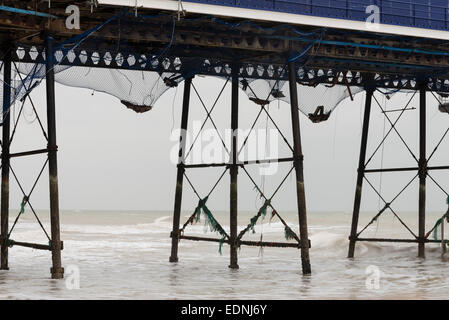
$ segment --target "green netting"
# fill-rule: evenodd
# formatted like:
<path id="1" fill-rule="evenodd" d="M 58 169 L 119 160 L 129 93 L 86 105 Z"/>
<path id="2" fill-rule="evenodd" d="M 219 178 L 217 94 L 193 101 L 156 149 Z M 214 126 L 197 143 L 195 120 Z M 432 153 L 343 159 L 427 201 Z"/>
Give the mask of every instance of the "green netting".
<path id="1" fill-rule="evenodd" d="M 296 234 L 291 228 L 286 225 L 284 230 L 285 234 L 285 239 L 288 240 L 298 240 L 296 241 L 300 242 L 297 235 Z"/>
<path id="2" fill-rule="evenodd" d="M 264 204 L 259 210 L 257 214 L 252 218 L 251 218 L 250 222 L 245 229 L 240 232 L 237 238 L 237 241 L 241 240 L 244 235 L 249 231 L 252 230 L 253 233 L 255 233 L 255 226 L 257 223 L 260 217 L 265 217 L 267 212 L 267 208 L 270 204 L 270 200 L 266 200 Z"/>
<path id="3" fill-rule="evenodd" d="M 436 223 L 434 227 L 433 236 L 434 240 L 439 240 L 438 235 L 440 232 L 440 227 L 443 221 L 443 218 L 439 219 Z"/>
<path id="4" fill-rule="evenodd" d="M 28 197 L 26 196 L 24 196 L 20 206 L 21 210 L 20 208 L 20 214 L 23 214 L 25 211 L 25 207 L 28 201 Z"/>
<path id="5" fill-rule="evenodd" d="M 199 201 L 198 205 L 195 211 L 195 221 L 199 223 L 201 216 L 202 212 L 205 216 L 205 226 L 212 232 L 216 232 L 222 236 L 220 240 L 219 247 L 219 253 L 222 254 L 222 247 L 224 243 L 226 238 L 228 238 L 228 236 L 224 229 L 222 227 L 214 217 L 212 213 L 208 208 L 206 205 L 208 198 L 208 197 L 205 198 Z"/>
<path id="6" fill-rule="evenodd" d="M 444 219 L 447 219 L 448 224 L 449 222 L 449 208 L 448 210 L 444 216 L 438 220 L 432 230 L 433 230 L 433 239 L 436 240 L 442 240 L 438 237 L 441 233 L 441 227 L 443 222 L 444 224 Z M 446 202 L 449 206 L 449 195 L 446 201 Z"/>

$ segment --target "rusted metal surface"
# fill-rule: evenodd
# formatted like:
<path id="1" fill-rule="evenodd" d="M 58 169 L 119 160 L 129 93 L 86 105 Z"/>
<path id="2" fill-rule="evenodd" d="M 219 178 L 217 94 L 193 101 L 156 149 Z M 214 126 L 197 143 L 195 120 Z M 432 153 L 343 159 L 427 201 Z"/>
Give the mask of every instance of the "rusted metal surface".
<path id="1" fill-rule="evenodd" d="M 12 153 L 10 154 L 10 158 L 20 157 L 27 156 L 36 155 L 46 153 L 48 153 L 49 150 L 47 149 L 39 149 L 37 150 L 27 151 L 15 153 Z"/>
<path id="2" fill-rule="evenodd" d="M 241 240 L 237 242 L 239 247 L 241 245 L 248 246 L 261 247 L 284 248 L 295 248 L 300 249 L 302 244 L 298 243 L 273 242 L 261 241 L 251 241 Z M 189 236 L 182 235 L 179 239 L 186 240 L 194 241 L 209 242 L 213 242 L 218 243 L 222 242 L 226 244 L 230 244 L 230 240 L 224 240 L 212 238 L 203 237 Z M 310 248 L 310 241 L 309 246 Z"/>
<path id="3" fill-rule="evenodd" d="M 366 97 L 364 113 L 364 118 L 360 151 L 359 159 L 358 172 L 356 187 L 354 204 L 352 221 L 351 230 L 351 238 L 349 248 L 348 257 L 353 259 L 354 255 L 357 232 L 361 201 L 363 182 L 365 171 L 366 155 L 368 138 L 370 118 L 371 112 L 372 98 L 375 88 L 369 85 L 366 89 Z"/>
<path id="4" fill-rule="evenodd" d="M 237 254 L 238 247 L 236 242 L 238 233 L 238 221 L 237 223 L 238 215 L 238 172 L 238 138 L 237 134 L 239 126 L 239 72 L 238 70 L 240 66 L 236 64 L 232 64 L 232 82 L 231 105 L 231 128 L 232 132 L 231 143 L 231 153 L 230 176 L 230 263 L 229 267 L 232 269 L 238 269 L 238 252 Z"/>
<path id="5" fill-rule="evenodd" d="M 43 244 L 39 244 L 26 242 L 15 241 L 10 239 L 8 240 L 7 241 L 7 245 L 10 247 L 18 246 L 23 247 L 32 248 L 30 249 L 45 250 L 52 251 L 52 246 L 51 242 L 47 245 Z M 61 250 L 63 250 L 63 242 L 61 242 Z"/>
<path id="6" fill-rule="evenodd" d="M 11 51 L 7 49 L 7 53 L 3 60 L 3 111 L 2 142 L 2 153 L 1 157 L 2 163 L 1 198 L 1 261 L 0 270 L 8 270 L 8 247 L 6 241 L 9 230 L 9 188 L 10 156 L 10 115 L 9 111 L 11 100 L 11 89 L 10 85 L 11 81 Z"/>
<path id="7" fill-rule="evenodd" d="M 171 36 L 173 15 L 168 12 L 158 11 L 143 8 L 138 10 L 137 17 L 129 12 L 128 21 L 114 21 L 104 26 L 80 46 L 79 50 L 85 50 L 89 58 L 94 53 L 117 52 L 117 41 L 125 41 L 132 48 L 133 52 L 121 52 L 125 54 L 132 54 L 138 57 L 143 54 L 148 54 L 173 43 L 173 48 L 168 58 L 177 57 L 184 59 L 191 57 L 220 60 L 224 63 L 231 63 L 236 55 L 242 64 L 264 64 L 276 66 L 284 64 L 288 53 L 302 50 L 315 40 L 310 52 L 314 53 L 310 58 L 307 65 L 310 70 L 322 70 L 326 76 L 321 78 L 316 76 L 298 81 L 314 84 L 321 82 L 332 82 L 333 79 L 328 80 L 329 71 L 337 71 L 346 73 L 371 72 L 380 75 L 378 87 L 397 87 L 392 82 L 402 79 L 395 79 L 396 75 L 412 77 L 419 73 L 424 73 L 433 78 L 443 80 L 449 78 L 445 70 L 449 65 L 449 55 L 444 41 L 409 37 L 403 38 L 370 32 L 359 32 L 328 29 L 322 34 L 319 40 L 308 37 L 300 37 L 287 28 L 269 29 L 280 25 L 272 22 L 258 22 L 264 29 L 248 25 L 235 30 L 196 14 L 190 14 L 176 22 L 176 32 Z M 81 30 L 68 30 L 65 25 L 65 9 L 72 1 L 52 1 L 50 9 L 46 2 L 18 1 L 3 1 L 6 5 L 53 14 L 60 19 L 53 19 L 0 12 L 0 40 L 13 37 L 8 41 L 16 45 L 44 47 L 43 31 L 51 32 L 57 42 L 62 41 L 95 27 L 124 9 L 103 4 L 92 9 L 89 5 L 79 3 L 81 18 Z M 111 68 L 136 68 L 136 66 L 106 64 L 101 61 L 95 64 L 87 59 L 85 66 Z M 303 32 L 319 32 L 319 28 L 298 25 L 294 27 Z M 221 17 L 227 23 L 239 23 L 243 20 Z M 401 83 L 399 87 L 407 89 L 413 88 L 410 83 Z M 406 49 L 421 49 L 416 53 L 410 53 Z M 34 62 L 26 56 L 22 62 Z M 202 74 L 213 73 L 203 69 Z M 435 70 L 421 69 L 428 66 Z M 61 64 L 73 64 L 64 60 Z M 142 18 L 151 15 L 151 19 Z"/>
<path id="8" fill-rule="evenodd" d="M 183 186 L 183 181 L 185 168 L 184 167 L 186 147 L 186 131 L 188 127 L 188 120 L 190 101 L 190 95 L 192 80 L 192 78 L 188 78 L 185 82 L 184 88 L 183 101 L 181 120 L 181 133 L 179 141 L 179 152 L 178 154 L 179 158 L 178 162 L 177 175 L 173 221 L 172 238 L 171 255 L 169 259 L 170 262 L 178 262 L 178 254 L 179 230 L 181 210 Z"/>
<path id="9" fill-rule="evenodd" d="M 55 89 L 54 68 L 53 59 L 47 59 L 46 70 L 46 84 L 47 106 L 48 145 L 49 184 L 50 200 L 51 244 L 52 242 L 52 262 L 51 275 L 53 279 L 62 279 L 64 274 L 64 269 L 62 268 L 61 255 L 60 225 L 59 216 L 59 200 L 58 181 L 57 158 L 56 124 L 55 105 Z M 50 36 L 46 36 L 46 47 L 47 55 L 53 54 L 53 38 Z"/>
<path id="10" fill-rule="evenodd" d="M 420 132 L 419 145 L 420 150 L 419 165 L 419 216 L 418 220 L 419 224 L 419 235 L 418 256 L 424 259 L 425 255 L 425 243 L 424 241 L 425 237 L 426 203 L 426 189 L 427 167 L 427 152 L 426 147 L 427 143 L 427 116 L 426 99 L 427 83 L 423 82 L 420 86 L 420 95 L 419 118 L 419 134 Z"/>
<path id="11" fill-rule="evenodd" d="M 173 220 L 171 262 L 178 262 L 178 243 L 180 239 L 199 241 L 223 242 L 230 245 L 230 268 L 238 268 L 237 250 L 239 245 L 300 248 L 303 274 L 311 274 L 305 195 L 303 157 L 298 108 L 297 83 L 312 86 L 322 83 L 333 85 L 366 86 L 367 95 L 348 257 L 353 257 L 356 241 L 419 243 L 419 256 L 424 257 L 424 244 L 432 241 L 425 238 L 425 189 L 428 170 L 446 170 L 449 166 L 427 167 L 426 151 L 425 102 L 426 91 L 449 91 L 449 85 L 444 84 L 448 78 L 449 56 L 446 43 L 438 40 L 407 38 L 369 33 L 295 26 L 300 31 L 317 33 L 317 37 L 299 37 L 289 29 L 277 28 L 277 23 L 259 22 L 263 28 L 248 25 L 241 28 L 232 28 L 215 23 L 214 18 L 190 14 L 174 23 L 173 14 L 140 8 L 137 17 L 124 15 L 100 29 L 74 49 L 75 59 L 70 62 L 66 56 L 59 63 L 63 65 L 176 73 L 181 74 L 199 74 L 232 78 L 231 126 L 234 132 L 238 127 L 238 86 L 240 78 L 247 79 L 253 78 L 290 81 L 291 115 L 294 145 L 292 158 L 237 162 L 237 136 L 232 137 L 231 163 L 184 165 L 185 138 L 181 137 Z M 60 229 L 59 215 L 53 59 L 45 60 L 53 50 L 50 33 L 58 43 L 97 26 L 124 8 L 109 6 L 92 7 L 81 4 L 81 30 L 68 30 L 65 25 L 65 9 L 72 1 L 52 0 L 50 8 L 46 2 L 4 0 L 3 5 L 51 14 L 60 18 L 55 19 L 0 12 L 0 40 L 15 50 L 0 49 L 2 54 L 10 52 L 4 59 L 6 72 L 10 74 L 11 68 L 9 61 L 47 64 L 47 84 L 48 149 L 9 154 L 9 113 L 5 112 L 3 122 L 1 216 L 1 269 L 7 269 L 8 244 L 52 251 L 52 278 L 62 278 Z M 244 165 L 269 163 L 273 162 L 293 162 L 295 171 L 300 238 L 295 234 L 296 243 L 284 243 L 237 240 L 238 195 L 237 177 L 239 169 L 249 175 Z M 420 90 L 420 159 L 417 167 L 409 168 L 366 169 L 366 154 L 372 98 L 375 88 L 383 88 Z M 402 239 L 362 239 L 357 232 L 363 181 L 366 173 L 413 171 L 418 171 L 420 183 L 419 208 L 419 235 L 412 240 Z M 28 156 L 48 152 L 50 181 L 51 242 L 48 246 L 23 242 L 5 241 L 8 230 L 9 186 L 9 161 L 11 157 Z M 230 170 L 230 235 L 222 239 L 185 236 L 179 231 L 183 182 L 186 168 L 225 167 Z M 287 59 L 291 54 L 305 49 L 311 45 L 306 66 L 296 66 L 292 61 L 288 65 L 288 72 L 284 72 Z M 191 79 L 187 77 L 184 95 L 181 129 L 187 129 Z M 153 64 L 141 59 L 142 55 L 149 56 L 170 44 L 170 52 Z M 105 53 L 122 54 L 124 63 L 105 60 Z M 289 227 L 272 206 L 269 198 L 255 185 L 283 224 Z M 4 111 L 9 99 L 10 89 L 4 85 Z M 230 24 L 243 22 L 238 19 L 222 17 L 223 21 Z M 263 107 L 269 99 L 255 97 L 254 101 Z M 395 213 L 391 208 L 391 203 L 387 202 L 375 219 L 388 209 Z M 127 43 L 126 50 L 116 49 L 121 40 Z M 32 47 L 38 54 L 34 59 L 30 53 Z M 258 74 L 249 72 L 249 69 L 262 70 Z M 134 63 L 129 62 L 125 57 L 134 57 Z M 146 19 L 143 15 L 153 15 L 153 19 Z M 98 53 L 99 59 L 92 59 L 94 53 Z M 419 81 L 423 79 L 430 79 L 428 84 Z M 168 61 L 165 67 L 161 59 Z M 9 83 L 6 74 L 3 81 Z M 181 61 L 176 67 L 175 60 Z"/>
<path id="12" fill-rule="evenodd" d="M 304 158 L 302 148 L 298 102 L 298 95 L 296 81 L 296 68 L 294 62 L 290 62 L 288 67 L 290 90 L 291 118 L 292 124 L 293 142 L 294 152 L 293 152 L 296 177 L 297 200 L 300 234 L 302 270 L 304 274 L 311 274 L 311 267 L 309 254 L 308 237 L 307 214 L 304 181 L 304 167 L 303 162 Z"/>
<path id="13" fill-rule="evenodd" d="M 272 200 L 290 175 L 294 169 L 293 165 L 282 181 L 270 197 L 267 197 L 248 172 L 245 167 L 249 165 L 257 165 L 269 163 L 292 163 L 297 157 L 274 159 L 260 159 L 252 161 L 238 161 L 238 154 L 244 147 L 247 141 L 246 138 L 242 144 L 241 149 L 237 149 L 238 141 L 235 135 L 231 138 L 232 144 L 230 152 L 225 144 L 224 147 L 230 155 L 230 161 L 226 163 L 204 164 L 191 164 L 193 165 L 178 164 L 178 169 L 195 169 L 225 167 L 225 169 L 212 188 L 212 189 L 204 198 L 196 189 L 184 171 L 184 176 L 199 201 L 198 205 L 179 231 L 174 230 L 179 223 L 175 222 L 175 226 L 171 235 L 172 239 L 225 243 L 230 245 L 230 267 L 235 269 L 238 268 L 238 260 L 237 251 L 239 247 L 243 245 L 256 246 L 265 246 L 283 248 L 300 248 L 304 254 L 305 250 L 301 246 L 301 240 L 281 216 L 272 204 Z M 238 169 L 241 169 L 249 178 L 262 199 L 266 201 L 264 205 L 265 209 L 270 208 L 272 211 L 272 217 L 278 218 L 284 227 L 284 236 L 288 239 L 296 241 L 293 243 L 286 243 L 259 241 L 250 241 L 242 240 L 242 238 L 249 229 L 244 229 L 238 235 L 237 224 L 238 209 L 237 194 L 237 177 Z M 206 205 L 207 201 L 228 170 L 231 172 L 230 196 L 230 218 L 231 230 L 230 235 L 222 231 L 216 218 Z M 207 214 L 206 221 L 211 227 L 211 230 L 219 233 L 223 237 L 220 239 L 214 239 L 203 237 L 191 236 L 185 235 L 186 229 L 189 225 L 196 223 L 202 213 Z M 241 73 L 241 68 L 233 66 L 232 70 L 240 70 L 240 72 L 232 73 L 231 126 L 234 130 L 238 128 L 238 102 L 239 80 L 244 78 Z M 267 110 L 266 106 L 261 106 L 261 114 L 264 110 L 268 117 L 283 137 L 285 142 L 292 152 L 294 149 L 282 133 L 276 123 Z M 216 130 L 215 124 L 211 116 L 214 107 L 208 109 L 204 104 L 203 106 L 207 114 L 205 122 L 210 119 Z M 307 234 L 303 232 L 305 247 L 310 248 L 310 241 L 306 238 Z M 195 139 L 189 150 L 193 149 L 196 139 Z M 222 93 L 228 82 L 226 82 L 221 91 Z M 253 124 L 249 134 L 255 129 Z M 261 213 L 262 207 L 258 212 L 259 218 Z M 260 116 L 257 116 L 254 125 L 258 120 Z M 249 223 L 254 223 L 254 217 Z M 307 226 L 302 219 L 302 225 Z M 193 84 L 192 85 L 198 95 L 198 93 Z M 197 97 L 202 101 L 201 95 Z M 221 96 L 220 92 L 216 101 Z"/>

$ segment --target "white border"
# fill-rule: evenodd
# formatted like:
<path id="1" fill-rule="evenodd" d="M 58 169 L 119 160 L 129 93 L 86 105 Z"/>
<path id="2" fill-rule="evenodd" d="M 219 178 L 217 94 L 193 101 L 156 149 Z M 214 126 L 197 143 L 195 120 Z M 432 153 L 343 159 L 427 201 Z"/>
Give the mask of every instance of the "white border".
<path id="1" fill-rule="evenodd" d="M 449 32 L 437 30 L 409 27 L 380 24 L 378 29 L 368 28 L 366 22 L 312 16 L 260 10 L 240 8 L 227 6 L 211 5 L 187 2 L 182 2 L 184 9 L 188 12 L 210 15 L 241 18 L 246 19 L 268 21 L 310 26 L 335 28 L 373 32 L 426 38 L 446 40 L 449 40 Z M 142 8 L 178 11 L 178 0 L 98 0 L 99 5 L 111 5 Z"/>

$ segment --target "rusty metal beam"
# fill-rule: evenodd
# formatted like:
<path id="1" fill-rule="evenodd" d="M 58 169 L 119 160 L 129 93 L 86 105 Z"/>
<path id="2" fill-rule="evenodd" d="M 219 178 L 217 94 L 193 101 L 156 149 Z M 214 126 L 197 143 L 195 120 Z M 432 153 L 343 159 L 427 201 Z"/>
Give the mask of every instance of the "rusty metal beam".
<path id="1" fill-rule="evenodd" d="M 175 197 L 173 220 L 173 227 L 171 235 L 172 239 L 171 255 L 169 261 L 173 263 L 178 261 L 178 253 L 179 231 L 183 189 L 183 183 L 185 168 L 184 168 L 186 145 L 188 122 L 188 118 L 190 106 L 190 95 L 192 82 L 192 78 L 190 78 L 185 81 L 184 88 L 183 101 L 181 119 L 181 132 L 179 140 L 179 144 L 177 176 L 176 184 Z"/>
<path id="2" fill-rule="evenodd" d="M 231 127 L 232 133 L 230 161 L 230 263 L 229 267 L 232 269 L 239 269 L 238 260 L 238 254 L 237 252 L 238 248 L 237 243 L 238 221 L 238 168 L 239 170 L 238 161 L 238 142 L 239 116 L 239 70 L 240 66 L 234 63 L 232 66 L 232 82 L 231 105 Z"/>
<path id="3" fill-rule="evenodd" d="M 52 264 L 51 273 L 52 279 L 62 279 L 64 274 L 64 269 L 62 268 L 61 253 L 62 244 L 60 238 L 59 204 L 58 178 L 57 163 L 56 119 L 55 110 L 55 88 L 54 69 L 53 58 L 54 54 L 53 47 L 53 38 L 50 36 L 46 36 L 46 86 L 47 108 L 48 144 L 49 185 L 50 197 L 50 213 L 51 231 L 52 253 Z"/>
<path id="4" fill-rule="evenodd" d="M 11 48 L 8 48 L 6 54 L 3 59 L 3 117 L 2 122 L 3 126 L 2 131 L 2 149 L 1 162 L 2 166 L 1 171 L 1 218 L 0 216 L 1 226 L 0 230 L 1 232 L 0 238 L 1 242 L 1 247 L 0 251 L 1 259 L 0 270 L 8 270 L 8 247 L 6 242 L 9 232 L 9 184 L 10 162 L 10 118 L 11 90 L 10 83 L 11 85 L 11 68 L 12 64 L 11 59 Z"/>
<path id="5" fill-rule="evenodd" d="M 291 61 L 288 66 L 289 84 L 290 93 L 291 115 L 292 129 L 294 150 L 293 152 L 295 172 L 296 174 L 296 190 L 299 225 L 301 248 L 301 253 L 302 271 L 304 275 L 312 274 L 309 253 L 309 246 L 305 244 L 308 242 L 308 233 L 307 216 L 305 190 L 304 179 L 304 159 L 302 147 L 298 101 L 297 82 L 296 78 L 297 76 L 295 62 Z"/>
<path id="6" fill-rule="evenodd" d="M 250 246 L 261 247 L 284 248 L 295 248 L 300 249 L 300 243 L 284 243 L 278 242 L 256 241 L 244 241 L 240 240 L 239 242 L 238 240 L 238 245 Z M 219 239 L 203 237 L 189 236 L 182 235 L 179 239 L 186 240 L 194 241 L 211 242 L 219 243 L 223 240 Z M 229 240 L 224 240 L 223 243 L 230 244 Z"/>
<path id="7" fill-rule="evenodd" d="M 366 88 L 366 95 L 363 126 L 360 150 L 358 170 L 357 181 L 354 202 L 352 221 L 351 228 L 350 241 L 348 253 L 348 258 L 353 258 L 354 256 L 357 237 L 358 224 L 361 204 L 363 183 L 365 172 L 366 155 L 369 132 L 370 120 L 372 103 L 372 99 L 375 89 L 372 82 Z M 373 74 L 368 76 L 373 80 Z"/>

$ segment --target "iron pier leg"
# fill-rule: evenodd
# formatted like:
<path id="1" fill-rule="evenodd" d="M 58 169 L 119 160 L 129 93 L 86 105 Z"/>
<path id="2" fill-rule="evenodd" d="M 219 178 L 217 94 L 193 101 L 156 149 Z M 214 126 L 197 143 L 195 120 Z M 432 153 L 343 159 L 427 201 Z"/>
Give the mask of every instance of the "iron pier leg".
<path id="1" fill-rule="evenodd" d="M 427 84 L 423 83 L 420 87 L 420 147 L 419 170 L 419 184 L 420 182 L 419 191 L 419 236 L 418 255 L 421 259 L 425 257 L 425 225 L 426 203 L 426 187 L 427 167 L 426 144 L 426 91 Z"/>
<path id="2" fill-rule="evenodd" d="M 351 229 L 349 249 L 348 255 L 349 259 L 354 257 L 355 247 L 357 239 L 357 233 L 359 216 L 361 203 L 362 189 L 365 170 L 366 154 L 369 129 L 370 116 L 371 112 L 372 98 L 374 91 L 374 87 L 370 86 L 366 88 L 366 97 L 365 106 L 363 127 L 359 160 L 357 182 L 355 196 Z"/>
<path id="3" fill-rule="evenodd" d="M 62 268 L 61 255 L 62 244 L 60 238 L 59 204 L 58 185 L 57 162 L 56 122 L 55 109 L 55 88 L 53 52 L 53 38 L 50 36 L 46 36 L 46 83 L 47 105 L 48 144 L 49 174 L 50 200 L 51 240 L 52 262 L 51 275 L 52 279 L 62 279 L 64 274 L 64 269 Z"/>
<path id="4" fill-rule="evenodd" d="M 8 270 L 8 246 L 6 242 L 9 230 L 9 173 L 10 151 L 10 115 L 9 110 L 11 103 L 11 51 L 8 47 L 6 54 L 3 59 L 3 116 L 2 149 L 2 155 L 1 159 L 2 163 L 1 201 L 1 270 Z"/>
<path id="5" fill-rule="evenodd" d="M 175 195 L 175 199 L 173 221 L 173 227 L 171 235 L 172 240 L 171 255 L 169 261 L 173 263 L 178 261 L 178 254 L 179 232 L 183 186 L 183 181 L 185 168 L 184 168 L 186 141 L 186 134 L 188 123 L 188 119 L 192 78 L 189 78 L 185 80 L 184 86 L 183 103 L 181 119 L 181 131 L 179 143 L 179 154 L 177 174 L 177 179 Z"/>
<path id="6" fill-rule="evenodd" d="M 236 241 L 237 237 L 238 217 L 238 189 L 237 180 L 238 172 L 237 145 L 238 141 L 237 132 L 238 128 L 239 90 L 239 68 L 237 65 L 233 65 L 232 70 L 232 86 L 231 125 L 232 133 L 231 160 L 232 162 L 230 166 L 230 263 L 229 268 L 234 269 L 238 269 L 238 256 L 237 252 L 238 248 Z"/>
<path id="7" fill-rule="evenodd" d="M 289 83 L 291 103 L 291 112 L 292 128 L 294 144 L 294 162 L 296 174 L 297 196 L 297 203 L 298 207 L 301 249 L 302 270 L 304 275 L 311 274 L 311 267 L 309 253 L 309 245 L 307 219 L 306 202 L 305 197 L 303 155 L 301 142 L 300 125 L 298 106 L 298 99 L 296 75 L 296 67 L 294 62 L 289 62 Z"/>

